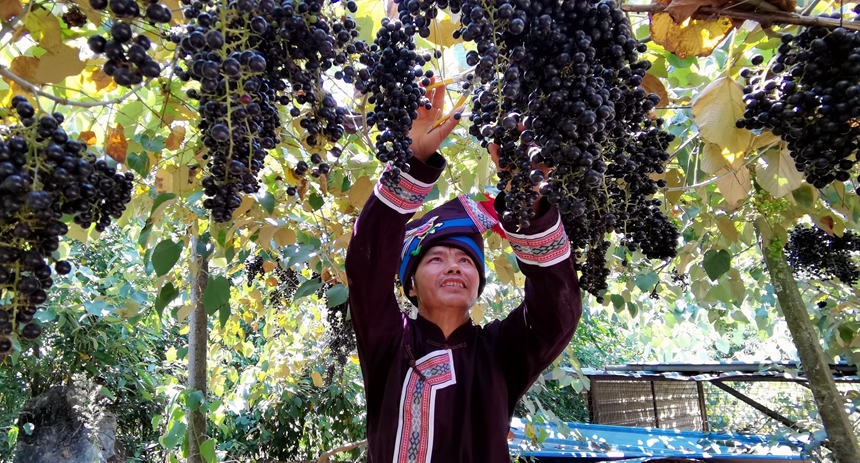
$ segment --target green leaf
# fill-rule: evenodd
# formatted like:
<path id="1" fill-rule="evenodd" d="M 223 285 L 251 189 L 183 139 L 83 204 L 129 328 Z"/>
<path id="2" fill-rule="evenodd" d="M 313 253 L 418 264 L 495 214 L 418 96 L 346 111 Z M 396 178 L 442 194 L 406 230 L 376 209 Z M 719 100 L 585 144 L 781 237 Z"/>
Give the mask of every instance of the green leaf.
<path id="1" fill-rule="evenodd" d="M 332 287 L 326 292 L 327 300 L 327 305 L 329 308 L 338 306 L 346 302 L 348 298 L 348 290 L 343 284 L 337 284 Z"/>
<path id="2" fill-rule="evenodd" d="M 215 446 L 215 440 L 210 438 L 199 445 L 200 454 L 204 459 L 208 463 L 216 463 Z"/>
<path id="3" fill-rule="evenodd" d="M 708 276 L 712 281 L 716 281 L 721 276 L 727 272 L 731 267 L 731 255 L 725 250 L 712 250 L 705 251 L 703 262 L 703 265 Z"/>
<path id="4" fill-rule="evenodd" d="M 617 312 L 624 308 L 625 302 L 624 297 L 618 294 L 613 294 L 609 297 L 613 305 L 616 312 Z"/>
<path id="5" fill-rule="evenodd" d="M 155 199 L 151 208 L 150 215 L 154 213 L 159 206 L 165 202 L 176 198 L 176 194 L 172 193 L 160 193 Z"/>
<path id="6" fill-rule="evenodd" d="M 219 315 L 219 321 L 223 329 L 229 319 L 230 313 L 231 313 L 231 309 L 230 305 L 226 303 L 220 306 Z"/>
<path id="7" fill-rule="evenodd" d="M 18 437 L 19 429 L 16 425 L 12 425 L 7 433 L 7 441 L 10 448 L 14 448 L 16 442 Z"/>
<path id="8" fill-rule="evenodd" d="M 172 283 L 168 282 L 163 286 L 159 292 L 154 304 L 154 308 L 160 317 L 162 316 L 163 310 L 169 303 L 179 295 L 179 291 L 174 287 Z"/>
<path id="9" fill-rule="evenodd" d="M 187 427 L 185 423 L 181 421 L 175 421 L 173 425 L 168 433 L 159 437 L 159 443 L 167 450 L 172 450 L 184 437 L 187 430 Z"/>
<path id="10" fill-rule="evenodd" d="M 151 258 L 152 265 L 155 270 L 157 275 L 161 276 L 167 273 L 176 263 L 179 259 L 181 252 L 183 246 L 179 243 L 175 243 L 169 239 L 165 239 L 158 244 L 153 251 Z"/>
<path id="11" fill-rule="evenodd" d="M 210 316 L 223 307 L 228 304 L 230 296 L 230 282 L 225 277 L 209 275 L 206 288 L 203 295 L 203 301 L 205 309 Z"/>
<path id="12" fill-rule="evenodd" d="M 108 306 L 105 301 L 100 299 L 97 299 L 91 302 L 84 302 L 83 304 L 86 311 L 90 314 L 96 316 L 103 316 L 109 313 Z"/>
<path id="13" fill-rule="evenodd" d="M 159 153 L 164 150 L 165 146 L 165 138 L 160 136 L 152 138 L 145 134 L 140 136 L 140 142 L 142 147 L 148 152 Z"/>
<path id="14" fill-rule="evenodd" d="M 199 390 L 194 390 L 187 394 L 185 400 L 186 406 L 189 410 L 194 411 L 199 409 L 205 398 L 203 392 Z"/>
<path id="15" fill-rule="evenodd" d="M 308 203 L 314 211 L 319 210 L 324 204 L 324 199 L 320 196 L 315 193 L 311 193 L 308 197 Z"/>
<path id="16" fill-rule="evenodd" d="M 817 196 L 817 192 L 815 191 L 814 187 L 808 184 L 803 184 L 792 192 L 792 195 L 797 202 L 802 206 L 808 208 L 812 208 L 814 205 Z"/>
<path id="17" fill-rule="evenodd" d="M 272 214 L 274 210 L 275 204 L 275 199 L 273 195 L 267 191 L 261 195 L 256 195 L 256 199 L 261 206 L 267 213 Z"/>
<path id="18" fill-rule="evenodd" d="M 140 154 L 134 153 L 128 153 L 126 160 L 126 164 L 133 170 L 137 173 L 142 177 L 146 177 L 149 172 L 149 157 L 144 153 Z"/>
<path id="19" fill-rule="evenodd" d="M 647 273 L 637 276 L 635 280 L 635 284 L 641 291 L 646 292 L 650 292 L 659 281 L 659 277 L 656 272 L 652 271 Z"/>
<path id="20" fill-rule="evenodd" d="M 126 104 L 117 110 L 116 122 L 117 122 L 125 127 L 132 127 L 136 126 L 140 123 L 139 119 L 145 107 L 143 101 L 137 100 Z"/>
<path id="21" fill-rule="evenodd" d="M 314 293 L 322 286 L 322 281 L 318 278 L 314 279 L 311 279 L 304 282 L 298 287 L 294 295 L 294 301 Z"/>

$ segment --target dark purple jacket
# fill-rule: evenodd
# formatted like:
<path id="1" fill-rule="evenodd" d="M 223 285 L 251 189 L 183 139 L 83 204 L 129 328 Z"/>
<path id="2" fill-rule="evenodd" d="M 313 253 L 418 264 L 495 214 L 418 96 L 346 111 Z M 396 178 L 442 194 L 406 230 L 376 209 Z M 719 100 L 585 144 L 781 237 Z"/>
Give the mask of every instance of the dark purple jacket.
<path id="1" fill-rule="evenodd" d="M 370 462 L 463 463 L 493 463 L 510 462 L 507 437 L 514 406 L 538 376 L 568 346 L 581 314 L 581 297 L 569 246 L 556 209 L 550 209 L 524 230 L 513 233 L 516 227 L 503 223 L 525 278 L 525 300 L 502 320 L 496 320 L 482 327 L 468 322 L 456 329 L 447 340 L 436 325 L 419 316 L 414 321 L 401 312 L 393 291 L 406 224 L 444 168 L 445 160 L 436 154 L 425 164 L 412 159 L 410 172 L 402 174 L 397 186 L 380 180 L 357 220 L 346 258 L 352 324 L 355 329 L 367 403 L 367 432 Z"/>

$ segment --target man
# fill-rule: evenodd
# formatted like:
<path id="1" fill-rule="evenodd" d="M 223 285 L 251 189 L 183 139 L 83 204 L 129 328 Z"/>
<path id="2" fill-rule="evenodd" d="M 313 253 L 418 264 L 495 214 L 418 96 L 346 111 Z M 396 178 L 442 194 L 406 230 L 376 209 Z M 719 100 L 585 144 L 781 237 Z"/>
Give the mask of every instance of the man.
<path id="1" fill-rule="evenodd" d="M 351 316 L 357 339 L 367 402 L 367 432 L 370 462 L 509 463 L 507 437 L 514 406 L 538 376 L 564 350 L 573 335 L 581 313 L 581 299 L 568 241 L 557 211 L 540 198 L 535 204 L 537 214 L 527 229 L 518 230 L 514 224 L 501 223 L 526 278 L 524 301 L 505 318 L 481 327 L 472 324 L 469 314 L 485 283 L 482 233 L 498 225 L 498 210 L 503 208 L 504 193 L 495 200 L 495 207 L 461 196 L 407 224 L 446 166 L 444 158 L 435 152 L 457 122 L 454 117 L 434 128 L 442 113 L 444 88 L 430 90 L 431 110 L 421 109 L 410 133 L 414 158 L 396 183 L 383 175 L 357 220 L 346 258 Z M 414 321 L 401 312 L 392 289 L 393 275 L 398 273 L 404 293 L 419 309 Z"/>

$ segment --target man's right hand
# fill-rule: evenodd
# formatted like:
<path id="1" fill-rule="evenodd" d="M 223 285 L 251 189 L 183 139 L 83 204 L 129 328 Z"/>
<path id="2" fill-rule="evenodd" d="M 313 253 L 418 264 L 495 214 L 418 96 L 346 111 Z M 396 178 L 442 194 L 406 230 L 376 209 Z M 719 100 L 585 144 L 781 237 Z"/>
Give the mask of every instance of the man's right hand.
<path id="1" fill-rule="evenodd" d="M 409 135 L 412 140 L 411 148 L 415 158 L 422 162 L 426 162 L 438 149 L 442 142 L 459 122 L 459 117 L 450 117 L 439 126 L 434 128 L 435 123 L 444 117 L 444 107 L 445 87 L 441 86 L 430 90 L 427 95 L 432 105 L 430 109 L 418 108 L 418 118 L 414 120 Z M 463 107 L 454 108 L 453 114 L 462 113 Z"/>

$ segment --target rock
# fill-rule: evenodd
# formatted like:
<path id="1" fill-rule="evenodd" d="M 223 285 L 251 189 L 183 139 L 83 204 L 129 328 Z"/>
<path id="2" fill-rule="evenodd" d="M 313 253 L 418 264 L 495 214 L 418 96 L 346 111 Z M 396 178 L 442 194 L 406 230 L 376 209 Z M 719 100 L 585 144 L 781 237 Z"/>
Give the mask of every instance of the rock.
<path id="1" fill-rule="evenodd" d="M 19 432 L 14 463 L 110 463 L 116 460 L 115 443 L 117 422 L 115 416 L 107 410 L 104 398 L 92 391 L 72 386 L 55 386 L 44 393 L 28 401 L 22 410 L 18 422 Z M 33 425 L 32 433 L 25 432 L 25 426 L 29 423 Z"/>

